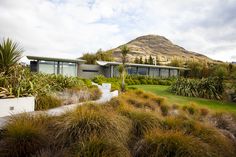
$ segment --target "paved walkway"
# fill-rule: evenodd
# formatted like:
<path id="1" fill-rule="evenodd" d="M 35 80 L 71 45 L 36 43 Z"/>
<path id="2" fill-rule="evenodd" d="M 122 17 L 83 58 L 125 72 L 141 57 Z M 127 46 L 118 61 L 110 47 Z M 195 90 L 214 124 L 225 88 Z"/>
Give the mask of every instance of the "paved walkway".
<path id="1" fill-rule="evenodd" d="M 78 106 L 82 105 L 86 102 L 82 102 L 82 103 L 68 105 L 62 106 L 56 108 L 50 109 L 46 111 L 38 111 L 30 112 L 28 113 L 35 114 L 45 113 L 52 116 L 57 116 L 62 114 L 67 111 L 74 109 Z M 88 101 L 90 102 L 99 103 L 97 104 L 104 103 L 111 100 L 113 97 L 117 97 L 118 95 L 118 91 L 116 91 L 110 92 L 110 89 L 108 89 L 102 86 L 95 83 L 91 83 L 94 85 L 98 86 L 98 87 L 102 93 L 101 97 L 97 100 L 93 101 Z M 0 117 L 0 129 L 5 124 L 9 117 L 9 116 L 5 117 Z"/>

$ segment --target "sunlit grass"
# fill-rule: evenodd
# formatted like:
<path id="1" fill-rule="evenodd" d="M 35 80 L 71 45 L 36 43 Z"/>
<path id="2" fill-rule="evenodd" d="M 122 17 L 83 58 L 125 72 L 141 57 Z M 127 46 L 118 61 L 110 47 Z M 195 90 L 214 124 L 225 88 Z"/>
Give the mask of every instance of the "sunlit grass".
<path id="1" fill-rule="evenodd" d="M 158 95 L 158 96 L 162 96 L 167 98 L 167 102 L 170 104 L 187 105 L 192 102 L 193 102 L 202 107 L 206 107 L 210 109 L 212 109 L 216 111 L 224 111 L 231 112 L 235 114 L 236 114 L 236 103 L 234 103 L 219 101 L 206 99 L 191 97 L 187 97 L 175 95 L 169 92 L 169 86 L 155 85 L 134 85 L 130 87 L 134 87 L 145 90 L 146 91 L 152 92 Z"/>

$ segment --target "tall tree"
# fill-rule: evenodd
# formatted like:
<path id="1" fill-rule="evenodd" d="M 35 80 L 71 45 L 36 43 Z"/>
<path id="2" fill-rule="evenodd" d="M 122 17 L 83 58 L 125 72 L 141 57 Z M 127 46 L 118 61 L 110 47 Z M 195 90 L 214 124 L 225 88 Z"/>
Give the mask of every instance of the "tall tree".
<path id="1" fill-rule="evenodd" d="M 86 54 L 82 54 L 84 55 L 80 58 L 86 60 L 86 64 L 95 64 L 97 59 L 97 58 L 96 54 L 90 53 L 84 53 Z"/>
<path id="2" fill-rule="evenodd" d="M 148 60 L 149 59 L 145 58 L 145 63 L 143 64 L 148 64 Z"/>
<path id="3" fill-rule="evenodd" d="M 153 65 L 154 64 L 152 56 L 150 54 L 148 61 L 149 64 Z"/>
<path id="4" fill-rule="evenodd" d="M 24 49 L 20 47 L 18 43 L 12 41 L 11 39 L 7 38 L 8 39 L 3 39 L 3 40 L 0 44 L 0 72 L 5 72 L 7 74 L 9 70 L 9 68 L 17 64 L 22 57 L 23 50 Z"/>
<path id="5" fill-rule="evenodd" d="M 127 55 L 130 51 L 130 50 L 126 45 L 122 47 L 121 48 L 121 52 L 122 66 L 121 70 L 122 69 L 121 71 L 123 72 L 121 74 L 122 82 L 121 89 L 123 93 L 125 90 L 125 77 L 126 69 L 125 71 L 126 67 L 125 65 L 127 60 Z"/>
<path id="6" fill-rule="evenodd" d="M 139 58 L 136 56 L 134 60 L 134 63 L 138 64 L 139 62 Z"/>
<path id="7" fill-rule="evenodd" d="M 143 62 L 142 55 L 139 59 L 139 64 L 143 64 Z"/>
<path id="8" fill-rule="evenodd" d="M 160 65 L 160 61 L 157 55 L 156 57 L 156 65 Z"/>

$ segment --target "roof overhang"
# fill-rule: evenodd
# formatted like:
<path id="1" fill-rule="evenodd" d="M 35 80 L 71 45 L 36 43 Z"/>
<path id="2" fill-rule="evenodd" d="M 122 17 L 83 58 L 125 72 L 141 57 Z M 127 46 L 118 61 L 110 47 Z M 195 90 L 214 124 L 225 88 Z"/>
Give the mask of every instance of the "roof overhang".
<path id="1" fill-rule="evenodd" d="M 41 61 L 39 60 L 50 61 L 57 61 L 64 62 L 79 63 L 84 63 L 85 61 L 86 60 L 79 59 L 75 59 L 61 58 L 48 57 L 38 56 L 25 56 L 30 60 L 34 60 Z"/>
<path id="2" fill-rule="evenodd" d="M 178 67 L 169 66 L 159 65 L 142 64 L 129 63 L 126 63 L 127 66 L 131 66 L 146 67 L 159 68 L 168 69 L 172 69 L 185 70 L 189 70 L 188 68 Z M 121 65 L 123 63 L 117 62 L 111 62 L 101 61 L 97 61 L 97 64 L 101 66 L 117 65 Z"/>

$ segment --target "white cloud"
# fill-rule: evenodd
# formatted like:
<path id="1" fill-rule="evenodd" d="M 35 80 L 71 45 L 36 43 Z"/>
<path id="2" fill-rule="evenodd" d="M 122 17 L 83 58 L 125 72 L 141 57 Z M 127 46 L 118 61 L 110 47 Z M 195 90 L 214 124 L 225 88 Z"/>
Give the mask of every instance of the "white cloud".
<path id="1" fill-rule="evenodd" d="M 93 52 L 100 48 L 107 49 L 115 47 L 141 35 L 150 34 L 157 34 L 165 36 L 173 42 L 187 49 L 207 55 L 216 59 L 228 61 L 233 60 L 232 56 L 235 54 L 236 38 L 236 0 L 174 0 L 150 0 L 146 1 L 142 0 L 51 0 L 0 0 L 0 38 L 5 37 L 9 37 L 21 43 L 26 50 L 25 55 L 39 55 L 73 57 L 77 57 L 88 51 Z"/>

